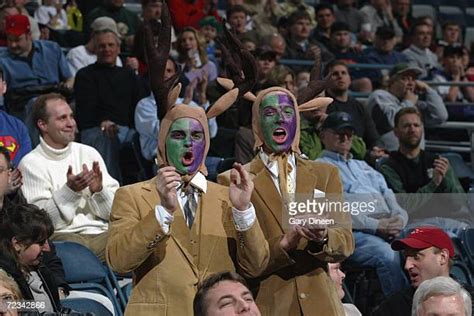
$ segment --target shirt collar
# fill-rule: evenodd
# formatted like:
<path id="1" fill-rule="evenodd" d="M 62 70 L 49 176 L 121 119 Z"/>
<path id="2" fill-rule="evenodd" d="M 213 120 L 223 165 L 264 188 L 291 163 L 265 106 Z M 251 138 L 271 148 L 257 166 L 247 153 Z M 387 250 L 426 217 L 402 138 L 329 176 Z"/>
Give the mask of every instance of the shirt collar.
<path id="1" fill-rule="evenodd" d="M 279 174 L 278 165 L 277 161 L 272 159 L 271 158 L 268 154 L 264 152 L 263 148 L 262 148 L 259 153 L 261 159 L 267 169 L 273 177 L 277 178 Z M 295 156 L 293 152 L 288 156 L 288 162 L 292 168 L 292 170 L 296 170 L 296 165 Z"/>
<path id="2" fill-rule="evenodd" d="M 352 152 L 348 154 L 348 159 L 345 159 L 344 156 L 336 152 L 331 151 L 324 149 L 320 157 L 326 157 L 336 161 L 347 162 L 353 158 Z"/>
<path id="3" fill-rule="evenodd" d="M 205 177 L 201 172 L 197 172 L 193 178 L 191 179 L 190 184 L 193 188 L 195 188 L 204 193 L 206 193 L 207 189 L 207 181 Z"/>

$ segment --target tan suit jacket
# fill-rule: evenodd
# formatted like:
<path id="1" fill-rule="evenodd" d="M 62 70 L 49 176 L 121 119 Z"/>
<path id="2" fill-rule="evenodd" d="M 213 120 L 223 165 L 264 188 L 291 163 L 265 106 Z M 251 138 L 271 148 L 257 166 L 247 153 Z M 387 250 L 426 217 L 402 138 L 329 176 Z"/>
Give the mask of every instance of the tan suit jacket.
<path id="1" fill-rule="evenodd" d="M 261 159 L 257 155 L 246 167 L 254 181 L 255 187 L 252 197 L 252 202 L 256 210 L 259 221 L 270 246 L 270 260 L 269 265 L 263 276 L 251 281 L 252 288 L 258 292 L 256 300 L 262 315 L 318 315 L 323 316 L 344 315 L 343 307 L 338 297 L 334 283 L 330 278 L 327 271 L 327 262 L 338 262 L 343 260 L 353 252 L 354 242 L 351 230 L 351 217 L 345 213 L 334 214 L 335 224 L 328 229 L 328 241 L 324 246 L 320 247 L 302 238 L 296 250 L 288 254 L 279 245 L 281 238 L 285 232 L 283 222 L 283 211 L 282 199 Z M 296 195 L 312 194 L 315 188 L 327 193 L 342 193 L 342 188 L 337 168 L 328 164 L 305 160 L 297 156 L 296 161 Z M 218 177 L 219 183 L 229 183 L 228 178 L 223 174 Z"/>
<path id="2" fill-rule="evenodd" d="M 166 236 L 155 216 L 155 207 L 160 201 L 156 186 L 156 178 L 151 180 L 120 188 L 116 193 L 111 215 L 109 237 L 106 250 L 107 261 L 114 270 L 121 273 L 133 271 L 133 290 L 125 314 L 134 316 L 165 315 L 193 315 L 192 306 L 198 283 L 210 274 L 225 270 L 237 271 L 243 275 L 255 277 L 268 265 L 269 253 L 268 245 L 257 221 L 246 232 L 237 232 L 234 225 L 228 188 L 208 181 L 207 192 L 200 197 L 192 231 L 187 227 L 181 209 L 174 211 L 174 220 L 170 227 L 170 234 Z"/>

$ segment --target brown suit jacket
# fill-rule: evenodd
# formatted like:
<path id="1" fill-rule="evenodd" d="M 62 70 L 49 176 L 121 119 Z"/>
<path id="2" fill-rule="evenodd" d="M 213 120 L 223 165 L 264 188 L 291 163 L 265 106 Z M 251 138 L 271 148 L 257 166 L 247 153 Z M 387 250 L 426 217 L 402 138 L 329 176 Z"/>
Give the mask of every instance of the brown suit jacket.
<path id="1" fill-rule="evenodd" d="M 268 246 L 257 220 L 250 229 L 244 232 L 236 232 L 232 216 L 228 188 L 208 181 L 207 193 L 201 196 L 193 225 L 191 230 L 187 227 L 181 209 L 174 211 L 174 220 L 170 227 L 170 234 L 166 236 L 155 216 L 155 207 L 160 201 L 155 178 L 147 181 L 120 188 L 115 195 L 110 222 L 109 237 L 106 250 L 107 261 L 114 270 L 121 273 L 133 271 L 133 290 L 125 314 L 134 316 L 163 315 L 193 315 L 192 306 L 198 283 L 211 274 L 225 270 L 237 271 L 244 275 L 254 277 L 260 274 L 268 264 L 269 254 Z"/>
<path id="2" fill-rule="evenodd" d="M 258 278 L 251 280 L 251 286 L 257 293 L 256 300 L 262 315 L 318 315 L 323 316 L 344 315 L 343 307 L 338 297 L 334 283 L 330 278 L 327 271 L 327 263 L 342 261 L 352 253 L 354 248 L 354 242 L 351 230 L 351 217 L 345 213 L 334 214 L 335 224 L 328 229 L 328 242 L 321 247 L 302 239 L 296 250 L 287 254 L 279 245 L 281 238 L 285 232 L 282 213 L 283 207 L 281 197 L 261 159 L 257 155 L 246 167 L 254 181 L 255 187 L 252 197 L 252 202 L 256 210 L 259 221 L 270 246 L 270 261 L 266 271 Z M 342 187 L 339 177 L 337 168 L 328 164 L 305 160 L 297 156 L 296 161 L 297 170 L 296 181 L 296 190 L 297 196 L 303 194 L 312 194 L 315 188 L 327 193 L 342 193 Z M 220 183 L 229 183 L 228 177 L 221 175 L 217 178 Z"/>

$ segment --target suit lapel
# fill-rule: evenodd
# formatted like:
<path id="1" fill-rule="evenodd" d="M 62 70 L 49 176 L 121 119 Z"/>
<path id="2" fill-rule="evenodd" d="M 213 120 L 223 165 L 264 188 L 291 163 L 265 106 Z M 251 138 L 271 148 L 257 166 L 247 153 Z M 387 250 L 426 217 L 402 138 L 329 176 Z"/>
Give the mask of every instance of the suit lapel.
<path id="1" fill-rule="evenodd" d="M 316 187 L 317 181 L 316 170 L 314 170 L 312 166 L 302 159 L 297 156 L 296 159 L 297 173 L 296 176 L 296 193 L 301 196 L 301 195 L 305 195 L 305 197 L 310 194 L 309 198 L 312 198 L 314 190 Z"/>
<path id="2" fill-rule="evenodd" d="M 142 197 L 145 202 L 149 206 L 152 211 L 154 211 L 155 207 L 160 201 L 158 192 L 155 187 L 156 177 L 144 183 L 142 187 Z M 183 235 L 178 231 L 174 233 L 175 230 L 184 229 L 181 227 L 175 227 L 175 225 L 172 225 L 171 230 L 171 237 L 175 242 L 182 253 L 189 263 L 197 278 L 198 276 L 198 270 L 195 264 L 192 256 L 184 245 L 180 240 L 178 236 Z M 175 212 L 182 212 L 181 207 L 177 207 L 180 208 Z M 178 216 L 181 214 L 175 214 Z M 186 226 L 185 229 L 189 229 Z M 147 214 L 142 214 L 143 216 Z"/>

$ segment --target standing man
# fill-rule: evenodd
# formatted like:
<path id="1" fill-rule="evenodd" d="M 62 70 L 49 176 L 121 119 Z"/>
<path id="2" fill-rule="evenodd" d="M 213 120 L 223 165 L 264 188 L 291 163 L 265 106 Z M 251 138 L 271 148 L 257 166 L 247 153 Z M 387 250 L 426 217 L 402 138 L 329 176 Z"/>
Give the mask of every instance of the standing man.
<path id="1" fill-rule="evenodd" d="M 330 104 L 332 98 L 319 98 L 311 100 L 299 106 L 293 94 L 284 88 L 273 87 L 262 91 L 257 95 L 252 108 L 252 127 L 255 139 L 255 147 L 258 151 L 257 155 L 246 167 L 253 178 L 255 188 L 252 197 L 252 202 L 256 209 L 258 218 L 270 247 L 271 254 L 269 266 L 259 279 L 254 280 L 253 287 L 258 291 L 256 301 L 263 315 L 343 315 L 343 309 L 335 287 L 327 273 L 327 262 L 341 262 L 354 251 L 350 217 L 345 213 L 335 213 L 335 224 L 324 228 L 316 229 L 295 225 L 289 231 L 285 230 L 284 218 L 287 206 L 293 197 L 311 194 L 318 190 L 328 194 L 340 194 L 342 190 L 337 169 L 327 164 L 307 160 L 300 157 L 299 143 L 300 118 L 299 109 L 312 110 Z M 217 179 L 223 183 L 229 183 L 229 175 L 223 174 Z"/>
<path id="2" fill-rule="evenodd" d="M 118 184 L 108 173 L 102 157 L 96 150 L 89 146 L 74 142 L 76 131 L 76 124 L 71 108 L 60 94 L 46 94 L 38 98 L 35 102 L 32 115 L 40 133 L 40 143 L 34 150 L 24 157 L 20 163 L 19 168 L 23 175 L 24 184 L 21 189 L 28 202 L 46 210 L 52 219 L 55 229 L 52 240 L 65 240 L 81 243 L 93 251 L 100 259 L 104 260 L 105 246 L 107 238 L 108 224 L 112 203 Z"/>

